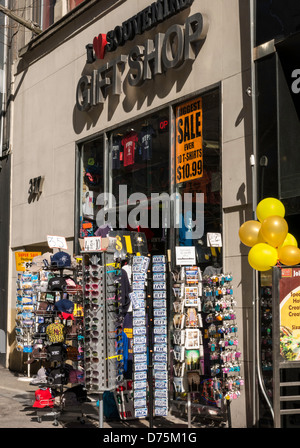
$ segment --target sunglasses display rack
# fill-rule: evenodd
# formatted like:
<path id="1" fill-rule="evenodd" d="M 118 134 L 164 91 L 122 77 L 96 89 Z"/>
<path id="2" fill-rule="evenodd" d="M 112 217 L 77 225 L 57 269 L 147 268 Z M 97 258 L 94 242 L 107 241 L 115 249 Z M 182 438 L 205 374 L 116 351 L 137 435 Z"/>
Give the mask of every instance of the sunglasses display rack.
<path id="1" fill-rule="evenodd" d="M 132 291 L 130 296 L 132 307 L 133 320 L 132 318 L 133 340 L 133 400 L 134 414 L 136 418 L 144 418 L 148 416 L 147 397 L 148 360 L 147 347 L 147 331 L 146 308 L 146 298 L 147 274 L 150 258 L 145 256 L 133 256 L 132 263 Z"/>
<path id="2" fill-rule="evenodd" d="M 168 326 L 167 321 L 167 283 L 166 260 L 165 255 L 154 255 L 152 258 L 152 271 L 153 289 L 152 293 L 153 319 L 153 365 L 154 387 L 154 416 L 166 417 L 168 413 L 168 369 L 167 330 Z"/>
<path id="3" fill-rule="evenodd" d="M 122 375 L 122 366 L 120 360 L 122 360 L 122 353 L 116 354 L 117 340 L 121 329 L 120 314 L 120 308 L 121 286 L 118 264 L 114 258 L 114 254 L 107 251 L 100 253 L 83 253 L 84 301 L 84 352 L 85 378 L 85 385 L 89 394 L 102 394 L 106 391 L 111 391 L 115 389 L 118 375 Z"/>

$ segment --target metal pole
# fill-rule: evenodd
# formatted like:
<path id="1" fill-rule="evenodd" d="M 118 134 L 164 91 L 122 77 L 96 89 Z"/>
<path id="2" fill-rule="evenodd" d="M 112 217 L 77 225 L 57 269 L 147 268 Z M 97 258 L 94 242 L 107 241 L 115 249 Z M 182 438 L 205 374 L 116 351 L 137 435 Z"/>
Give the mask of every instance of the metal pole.
<path id="1" fill-rule="evenodd" d="M 40 34 L 42 31 L 38 25 L 31 22 L 20 17 L 12 11 L 9 9 L 1 5 L 0 6 L 0 12 L 1 12 L 9 17 L 22 25 L 30 30 L 36 34 Z"/>
<path id="2" fill-rule="evenodd" d="M 253 269 L 253 425 L 256 426 L 258 418 L 257 413 L 257 403 L 256 376 L 257 378 L 263 395 L 268 405 L 273 418 L 274 416 L 272 406 L 266 392 L 261 370 L 260 349 L 260 327 L 259 323 L 260 317 L 260 311 L 259 307 L 260 303 L 258 295 L 258 273 Z M 256 69 L 253 55 L 253 51 L 255 47 L 256 23 L 255 17 L 256 11 L 256 0 L 251 0 L 250 5 L 251 35 L 251 86 L 252 108 L 253 145 L 253 153 L 250 158 L 252 169 L 252 197 L 253 219 L 256 219 L 257 196 L 257 170 L 256 166 L 257 154 L 257 106 L 256 101 L 257 97 L 256 74 Z"/>
<path id="3" fill-rule="evenodd" d="M 188 424 L 188 428 L 189 428 L 193 427 L 191 425 L 191 396 L 190 391 L 187 395 L 187 408 Z"/>
<path id="4" fill-rule="evenodd" d="M 252 110 L 252 140 L 253 152 L 251 156 L 250 161 L 252 168 L 252 203 L 253 219 L 256 219 L 257 193 L 257 175 L 256 168 L 257 146 L 257 135 L 256 122 L 257 118 L 256 113 L 256 80 L 255 63 L 253 57 L 253 51 L 255 47 L 255 35 L 256 31 L 255 22 L 255 0 L 250 0 L 250 38 L 251 44 L 250 48 L 251 54 L 251 88 Z M 256 426 L 257 418 L 257 414 L 256 409 L 257 405 L 256 376 L 256 330 L 257 325 L 256 318 L 256 285 L 257 281 L 256 277 L 256 273 L 253 269 L 252 288 L 252 296 L 253 300 L 252 304 L 253 330 L 253 371 L 252 392 L 253 406 L 252 410 L 253 416 L 253 426 Z"/>
<path id="5" fill-rule="evenodd" d="M 99 395 L 99 428 L 103 428 L 103 419 L 104 421 L 103 412 L 103 395 L 101 392 Z"/>

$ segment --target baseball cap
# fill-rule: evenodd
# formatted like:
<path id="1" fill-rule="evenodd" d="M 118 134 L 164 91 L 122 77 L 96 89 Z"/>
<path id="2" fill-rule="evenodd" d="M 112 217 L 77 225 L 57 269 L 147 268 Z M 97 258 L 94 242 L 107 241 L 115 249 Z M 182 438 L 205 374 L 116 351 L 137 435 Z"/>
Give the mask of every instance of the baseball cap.
<path id="1" fill-rule="evenodd" d="M 45 388 L 47 389 L 37 389 L 35 393 L 35 401 L 33 405 L 33 407 L 39 408 L 43 408 L 47 406 L 53 407 L 53 398 L 49 388 Z"/>
<path id="2" fill-rule="evenodd" d="M 64 318 L 69 318 L 67 317 L 73 316 L 74 304 L 73 302 L 68 299 L 62 299 L 58 301 L 57 301 L 54 306 L 54 309 L 61 312 Z"/>
<path id="3" fill-rule="evenodd" d="M 54 267 L 71 267 L 71 257 L 69 253 L 62 251 L 60 251 L 51 256 L 51 266 Z"/>
<path id="4" fill-rule="evenodd" d="M 46 267 L 47 267 L 50 265 L 51 261 L 51 257 L 53 254 L 49 252 L 47 252 L 43 254 L 35 257 L 32 259 L 31 268 L 30 266 L 27 270 L 30 272 L 38 272 Z"/>
<path id="5" fill-rule="evenodd" d="M 50 278 L 48 282 L 48 290 L 51 291 L 64 291 L 66 286 L 66 282 L 65 278 L 61 277 L 55 277 L 57 276 Z"/>

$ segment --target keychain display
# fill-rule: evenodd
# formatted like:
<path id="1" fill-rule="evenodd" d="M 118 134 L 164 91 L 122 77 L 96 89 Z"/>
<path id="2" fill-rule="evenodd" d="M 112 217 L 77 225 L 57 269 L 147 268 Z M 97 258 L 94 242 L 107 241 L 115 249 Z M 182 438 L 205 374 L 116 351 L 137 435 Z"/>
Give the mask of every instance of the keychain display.
<path id="1" fill-rule="evenodd" d="M 214 402 L 220 407 L 225 400 L 237 399 L 240 395 L 244 381 L 241 375 L 241 353 L 239 349 L 238 330 L 236 315 L 236 302 L 233 295 L 232 280 L 231 274 L 221 274 L 203 278 L 203 303 L 202 307 L 206 324 L 206 331 L 205 335 L 208 349 L 209 349 L 209 371 L 211 378 L 204 381 L 203 393 L 202 397 L 210 402 Z"/>
<path id="2" fill-rule="evenodd" d="M 152 260 L 153 296 L 153 353 L 154 397 L 154 416 L 167 416 L 168 412 L 168 360 L 167 337 L 167 329 L 168 325 L 167 320 L 167 290 L 166 257 L 163 255 L 153 255 Z"/>

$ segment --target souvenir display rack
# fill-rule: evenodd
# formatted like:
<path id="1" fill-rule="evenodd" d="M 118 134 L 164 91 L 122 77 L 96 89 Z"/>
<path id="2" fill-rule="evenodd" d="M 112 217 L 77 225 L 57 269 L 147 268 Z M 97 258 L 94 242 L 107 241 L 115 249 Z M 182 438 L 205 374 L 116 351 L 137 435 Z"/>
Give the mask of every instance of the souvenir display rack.
<path id="1" fill-rule="evenodd" d="M 19 313 L 29 312 L 24 305 L 28 306 L 31 293 L 34 311 L 30 328 L 30 339 L 31 347 L 27 361 L 28 373 L 31 366 L 37 367 L 37 374 L 30 378 L 30 384 L 38 387 L 35 394 L 35 401 L 33 405 L 39 422 L 45 417 L 53 417 L 53 424 L 58 426 L 58 417 L 63 415 L 66 417 L 71 413 L 78 415 L 78 419 L 83 423 L 82 405 L 85 399 L 83 388 L 84 377 L 82 332 L 83 326 L 82 270 L 81 263 L 72 264 L 60 267 L 47 264 L 38 267 L 35 272 L 23 272 L 18 274 L 17 303 L 17 324 L 25 320 L 20 318 Z M 20 329 L 17 325 L 17 338 Z M 71 308 L 65 309 L 66 304 Z"/>
<path id="2" fill-rule="evenodd" d="M 190 267 L 181 267 L 179 271 L 173 273 L 174 282 L 173 287 L 174 300 L 173 305 L 173 361 L 172 376 L 174 392 L 172 403 L 175 408 L 183 404 L 187 409 L 189 425 L 191 421 L 192 410 L 205 418 L 214 418 L 220 421 L 226 421 L 230 426 L 230 404 L 232 400 L 238 398 L 243 384 L 243 379 L 240 375 L 240 354 L 238 343 L 235 304 L 231 282 L 231 275 L 207 276 L 202 278 L 202 274 L 197 266 Z"/>
<path id="3" fill-rule="evenodd" d="M 148 345 L 147 316 L 146 318 L 147 301 L 146 299 L 149 280 L 147 274 L 150 261 L 150 257 L 140 256 L 134 256 L 131 258 L 132 268 L 132 280 L 131 278 L 132 292 L 130 296 L 132 304 L 132 316 L 133 349 L 133 398 L 134 416 L 137 418 L 144 418 L 148 416 L 147 398 L 148 386 L 147 388 L 148 370 L 148 358 L 149 354 Z M 149 364 L 151 365 L 151 360 Z"/>
<path id="4" fill-rule="evenodd" d="M 166 417 L 168 413 L 168 355 L 167 336 L 168 332 L 167 313 L 167 280 L 166 257 L 165 255 L 154 255 L 152 258 L 152 278 L 153 282 L 152 303 L 153 327 L 153 365 L 154 387 L 154 416 Z"/>

